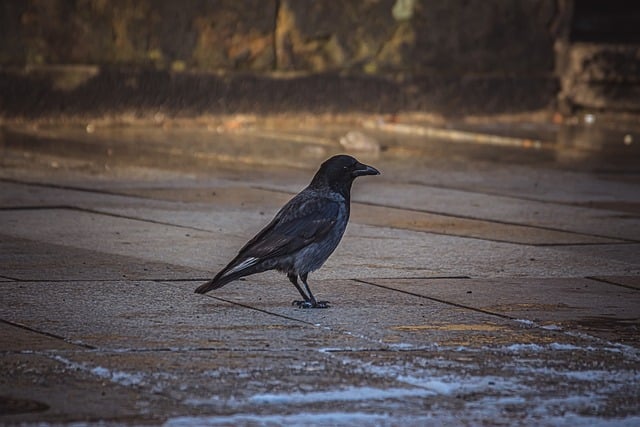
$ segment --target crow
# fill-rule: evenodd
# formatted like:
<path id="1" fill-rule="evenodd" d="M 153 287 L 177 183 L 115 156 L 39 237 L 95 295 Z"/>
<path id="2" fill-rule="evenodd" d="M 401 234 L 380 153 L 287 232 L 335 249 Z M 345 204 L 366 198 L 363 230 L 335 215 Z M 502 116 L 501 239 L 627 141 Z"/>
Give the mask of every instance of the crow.
<path id="1" fill-rule="evenodd" d="M 351 156 L 345 155 L 337 155 L 323 162 L 309 185 L 284 205 L 269 224 L 241 248 L 237 256 L 211 280 L 198 287 L 194 292 L 203 294 L 242 277 L 274 269 L 287 274 L 288 278 L 304 299 L 293 303 L 301 308 L 328 308 L 328 301 L 317 301 L 310 289 L 307 280 L 308 274 L 320 268 L 337 247 L 345 231 L 350 213 L 350 191 L 355 178 L 365 175 L 379 175 L 379 171 L 372 167 L 361 163 Z M 298 277 L 304 286 L 304 290 L 299 284 Z"/>

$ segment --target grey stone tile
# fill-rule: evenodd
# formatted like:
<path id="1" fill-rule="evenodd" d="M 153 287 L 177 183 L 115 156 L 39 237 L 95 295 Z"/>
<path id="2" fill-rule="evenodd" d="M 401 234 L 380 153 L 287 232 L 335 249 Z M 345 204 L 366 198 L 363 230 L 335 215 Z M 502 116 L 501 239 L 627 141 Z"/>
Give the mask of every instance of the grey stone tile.
<path id="1" fill-rule="evenodd" d="M 172 264 L 145 260 L 132 256 L 116 255 L 89 249 L 80 249 L 70 246 L 71 242 L 65 241 L 66 245 L 49 243 L 35 240 L 29 240 L 0 234 L 0 250 L 2 262 L 0 266 L 0 275 L 23 281 L 57 281 L 134 280 L 176 280 L 203 279 L 211 274 L 204 271 Z"/>
<path id="2" fill-rule="evenodd" d="M 91 423 L 100 420 L 108 424 L 137 424 L 158 421 L 158 410 L 172 412 L 173 402 L 161 395 L 150 393 L 142 393 L 130 384 L 127 386 L 110 381 L 100 375 L 103 371 L 91 372 L 62 354 L 14 353 L 0 356 L 0 368 L 4 374 L 0 377 L 0 393 L 3 397 L 3 413 L 1 417 L 3 424 L 40 424 L 44 423 L 65 424 L 76 422 Z"/>
<path id="3" fill-rule="evenodd" d="M 364 345 L 358 337 L 337 334 L 315 325 L 312 320 L 291 316 L 280 316 L 261 307 L 257 310 L 193 293 L 194 283 L 167 283 L 122 281 L 104 282 L 24 282 L 4 283 L 0 290 L 4 304 L 0 309 L 0 318 L 61 337 L 70 342 L 106 349 L 184 348 L 267 349 L 272 346 L 287 348 L 322 348 L 336 344 L 360 346 Z M 254 295 L 255 290 L 247 289 Z"/>
<path id="4" fill-rule="evenodd" d="M 426 297 L 449 302 L 462 306 L 500 314 L 516 319 L 531 321 L 551 329 L 557 328 L 584 332 L 610 340 L 635 345 L 639 344 L 637 330 L 640 313 L 640 293 L 634 290 L 588 279 L 572 278 L 513 278 L 509 279 L 483 279 L 455 280 L 445 279 L 423 280 L 386 280 L 374 279 L 372 283 Z"/>
<path id="5" fill-rule="evenodd" d="M 640 289 L 640 276 L 637 275 L 633 276 L 594 276 L 593 279 L 599 280 L 610 283 L 633 288 Z"/>
<path id="6" fill-rule="evenodd" d="M 16 352 L 20 351 L 33 352 L 37 352 L 47 350 L 73 350 L 82 349 L 83 347 L 66 341 L 62 338 L 57 337 L 31 330 L 21 326 L 4 322 L 0 322 L 0 349 L 4 352 Z"/>

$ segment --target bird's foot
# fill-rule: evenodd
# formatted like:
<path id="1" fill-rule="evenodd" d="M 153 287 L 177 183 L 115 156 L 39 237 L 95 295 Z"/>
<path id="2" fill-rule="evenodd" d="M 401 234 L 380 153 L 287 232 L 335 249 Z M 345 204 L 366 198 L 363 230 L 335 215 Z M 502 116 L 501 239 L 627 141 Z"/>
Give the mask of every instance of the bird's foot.
<path id="1" fill-rule="evenodd" d="M 307 309 L 310 308 L 329 308 L 329 302 L 327 301 L 316 301 L 315 303 L 311 301 L 306 301 L 296 300 L 291 303 L 299 308 Z"/>

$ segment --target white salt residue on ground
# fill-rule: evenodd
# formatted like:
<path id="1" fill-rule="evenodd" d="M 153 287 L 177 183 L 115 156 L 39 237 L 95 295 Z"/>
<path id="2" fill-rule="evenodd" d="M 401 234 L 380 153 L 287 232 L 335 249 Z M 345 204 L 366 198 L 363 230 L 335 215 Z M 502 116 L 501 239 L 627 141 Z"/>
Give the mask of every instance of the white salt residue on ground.
<path id="1" fill-rule="evenodd" d="M 250 403 L 269 404 L 299 404 L 325 402 L 330 402 L 334 401 L 339 402 L 349 401 L 399 399 L 416 396 L 421 397 L 432 396 L 436 394 L 435 391 L 421 388 L 391 388 L 385 389 L 369 387 L 349 387 L 344 389 L 336 390 L 301 393 L 271 394 L 258 394 L 249 398 Z"/>
<path id="2" fill-rule="evenodd" d="M 250 426 L 255 427 L 284 425 L 294 427 L 302 426 L 306 427 L 349 426 L 357 425 L 363 427 L 375 426 L 380 427 L 403 425 L 426 425 L 431 426 L 468 425 L 482 425 L 481 420 L 476 416 L 455 415 L 446 411 L 434 411 L 429 414 L 409 416 L 358 412 L 303 413 L 262 415 L 254 414 L 238 414 L 227 416 L 209 416 L 177 417 L 169 419 L 164 423 L 164 427 Z M 634 427 L 640 425 L 640 417 L 635 416 L 624 418 L 603 419 L 568 413 L 562 416 L 533 420 L 534 419 L 516 421 L 512 420 L 510 425 L 535 425 L 541 427 Z M 494 413 L 495 417 L 489 419 L 496 423 L 503 419 L 499 413 Z"/>
<path id="3" fill-rule="evenodd" d="M 99 366 L 92 367 L 84 363 L 75 362 L 58 355 L 50 355 L 51 358 L 65 365 L 69 369 L 86 372 L 97 377 L 111 381 L 111 382 L 125 386 L 133 386 L 143 384 L 146 375 L 142 373 L 129 373 L 121 371 L 113 370 Z"/>
<path id="4" fill-rule="evenodd" d="M 89 370 L 90 373 L 98 377 L 103 378 L 115 383 L 126 386 L 137 385 L 142 383 L 144 379 L 144 374 L 139 373 L 135 374 L 132 374 L 121 371 L 112 370 L 99 366 L 98 366 Z"/>
<path id="5" fill-rule="evenodd" d="M 376 426 L 380 427 L 402 425 L 443 425 L 432 417 L 428 415 L 422 416 L 393 416 L 385 414 L 378 414 L 359 412 L 330 412 L 326 413 L 300 413 L 283 415 L 277 414 L 268 415 L 246 414 L 241 414 L 226 416 L 175 417 L 166 421 L 163 427 L 228 426 L 288 426 L 292 427 L 351 426 L 357 425 L 363 427 Z M 449 418 L 449 422 L 453 422 L 454 418 Z"/>

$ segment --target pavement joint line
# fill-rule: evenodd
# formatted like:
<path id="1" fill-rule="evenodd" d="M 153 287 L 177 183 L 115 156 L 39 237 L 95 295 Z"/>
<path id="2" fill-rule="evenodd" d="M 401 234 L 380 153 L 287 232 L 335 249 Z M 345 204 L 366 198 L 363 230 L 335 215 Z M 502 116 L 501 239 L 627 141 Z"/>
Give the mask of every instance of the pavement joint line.
<path id="1" fill-rule="evenodd" d="M 393 291 L 395 291 L 441 303 L 497 317 L 516 322 L 527 327 L 543 330 L 550 333 L 556 333 L 567 336 L 579 338 L 591 342 L 595 342 L 606 345 L 619 348 L 627 353 L 630 353 L 632 358 L 640 360 L 639 351 L 635 347 L 619 343 L 612 342 L 608 340 L 582 332 L 566 330 L 564 328 L 556 329 L 550 329 L 534 321 L 527 319 L 517 318 L 502 314 L 449 301 L 412 292 L 394 288 L 359 279 L 350 279 L 357 282 Z"/>
<path id="2" fill-rule="evenodd" d="M 460 275 L 460 276 L 457 275 L 453 276 L 421 276 L 399 277 L 381 277 L 369 278 L 369 280 L 426 280 L 449 279 L 471 279 L 471 276 Z M 347 280 L 360 280 L 357 278 L 350 278 Z M 366 279 L 360 279 L 365 281 Z"/>
<path id="3" fill-rule="evenodd" d="M 138 199 L 153 200 L 157 200 L 143 195 L 123 193 L 111 190 L 93 188 L 89 188 L 67 185 L 27 181 L 4 177 L 0 177 L 0 182 L 4 182 L 9 183 L 22 185 L 40 187 L 74 191 L 93 193 L 125 197 L 129 197 Z"/>
<path id="4" fill-rule="evenodd" d="M 125 215 L 93 209 L 70 205 L 48 205 L 46 206 L 23 206 L 0 208 L 0 210 L 7 211 L 34 210 L 69 210 L 100 215 L 149 223 L 174 227 L 208 233 L 214 233 L 210 230 L 200 228 L 150 219 L 147 219 L 133 216 Z"/>
<path id="5" fill-rule="evenodd" d="M 74 206 L 70 208 L 78 211 L 113 217 L 117 218 L 126 219 L 168 226 L 209 233 L 214 233 L 210 230 L 204 229 L 196 227 L 189 226 L 161 221 L 125 215 L 93 209 L 86 208 Z"/>
<path id="6" fill-rule="evenodd" d="M 352 279 L 353 281 L 364 284 L 377 287 L 388 290 L 398 292 L 417 297 L 448 305 L 489 315 L 499 317 L 504 319 L 516 321 L 517 319 L 514 317 L 498 313 L 453 302 L 434 297 L 391 287 L 360 279 Z"/>
<path id="7" fill-rule="evenodd" d="M 11 281 L 23 283 L 97 283 L 120 282 L 134 282 L 138 283 L 145 282 L 157 283 L 164 282 L 203 282 L 208 280 L 211 278 L 187 279 L 174 279 L 152 278 L 133 278 L 135 279 L 119 277 L 118 278 L 108 279 L 50 279 L 8 278 Z M 7 276 L 0 276 L 1 279 Z"/>
<path id="8" fill-rule="evenodd" d="M 478 194 L 501 197 L 516 200 L 530 201 L 548 204 L 555 204 L 571 206 L 575 206 L 574 204 L 565 202 L 548 200 L 530 197 L 518 196 L 511 194 L 478 189 L 472 189 L 462 186 L 450 186 L 439 184 L 425 182 L 418 180 L 407 180 L 406 184 L 445 190 L 451 190 L 473 194 Z M 390 181 L 393 183 L 405 183 L 401 181 Z"/>
<path id="9" fill-rule="evenodd" d="M 571 234 L 575 235 L 609 239 L 617 240 L 621 242 L 625 242 L 640 243 L 640 240 L 607 236 L 590 233 L 585 233 L 551 227 L 528 224 L 491 219 L 481 218 L 465 215 L 460 215 L 420 209 L 401 207 L 387 206 L 387 205 L 370 202 L 360 202 L 356 201 L 355 203 L 370 206 L 397 209 L 413 212 L 425 213 L 429 214 L 462 219 L 491 223 L 543 230 Z M 486 241 L 490 239 L 482 239 Z"/>
<path id="10" fill-rule="evenodd" d="M 91 345 L 78 341 L 71 340 L 62 336 L 48 332 L 39 330 L 23 324 L 16 322 L 11 321 L 4 319 L 0 319 L 0 322 L 15 327 L 19 328 L 38 334 L 42 335 L 62 341 L 66 343 L 86 348 L 92 350 L 96 350 L 97 348 Z"/>
<path id="11" fill-rule="evenodd" d="M 68 209 L 71 207 L 64 205 L 60 205 L 54 204 L 52 205 L 47 204 L 34 206 L 29 205 L 17 206 L 6 206 L 0 207 L 0 211 L 11 211 L 32 210 L 38 210 L 61 209 Z"/>
<path id="12" fill-rule="evenodd" d="M 439 231 L 429 230 L 419 230 L 414 228 L 367 224 L 363 224 L 371 227 L 386 228 L 405 230 L 418 233 L 422 233 L 466 239 L 470 239 L 498 243 L 505 243 L 513 245 L 529 247 L 542 247 L 546 246 L 553 247 L 560 247 L 577 245 L 602 245 L 625 244 L 629 244 L 640 243 L 640 242 L 630 241 L 623 241 L 603 243 L 590 242 L 580 243 L 530 243 L 521 241 L 507 240 L 461 234 L 447 233 Z M 605 237 L 612 240 L 614 238 Z"/>
<path id="13" fill-rule="evenodd" d="M 585 278 L 590 280 L 597 281 L 597 282 L 609 284 L 636 291 L 640 291 L 638 288 L 631 286 L 619 283 L 609 280 L 606 279 L 593 276 L 586 276 Z"/>
<path id="14" fill-rule="evenodd" d="M 472 189 L 461 186 L 449 186 L 432 183 L 428 183 L 417 180 L 410 180 L 405 183 L 408 184 L 445 190 L 451 190 L 474 194 L 480 194 L 518 200 L 535 202 L 544 204 L 586 208 L 600 210 L 605 210 L 619 212 L 627 212 L 614 209 L 602 207 L 597 205 L 591 206 L 582 204 L 582 202 L 573 202 L 557 200 L 549 200 L 532 197 L 518 196 L 513 194 L 477 189 Z M 398 181 L 389 181 L 392 183 L 399 183 L 403 184 L 406 182 Z M 638 218 L 640 215 L 631 214 L 631 217 Z"/>
<path id="15" fill-rule="evenodd" d="M 560 247 L 583 246 L 598 246 L 621 245 L 631 245 L 640 243 L 640 241 L 607 237 L 604 238 L 615 239 L 619 241 L 605 242 L 587 242 L 565 243 L 541 243 L 531 244 L 531 246 L 544 247 Z"/>
<path id="16" fill-rule="evenodd" d="M 288 320 L 301 323 L 333 333 L 352 336 L 384 346 L 386 345 L 382 341 L 368 337 L 362 334 L 348 330 L 334 327 L 312 322 L 278 313 L 276 313 L 247 304 L 229 300 L 212 295 L 207 294 L 203 297 L 207 297 L 245 308 L 261 312 L 270 315 L 282 318 Z M 160 282 L 161 283 L 174 287 L 172 284 Z"/>
<path id="17" fill-rule="evenodd" d="M 317 323 L 307 321 L 282 314 L 272 312 L 267 310 L 252 306 L 248 304 L 230 300 L 209 294 L 206 294 L 202 296 L 208 298 L 217 300 L 241 307 L 260 312 L 266 314 L 301 323 L 314 327 L 320 327 Z M 173 283 L 164 281 L 160 281 L 156 283 L 165 284 L 169 286 L 174 287 Z"/>
<path id="18" fill-rule="evenodd" d="M 120 282 L 124 281 L 145 282 L 153 282 L 155 283 L 164 281 L 173 282 L 203 282 L 209 280 L 211 276 L 207 276 L 203 278 L 177 279 L 153 278 L 130 278 L 126 276 L 122 276 L 114 278 L 100 279 L 93 279 L 89 278 L 85 279 L 36 279 L 12 277 L 4 275 L 0 275 L 0 278 L 6 278 L 11 281 L 23 283 L 50 283 L 81 282 Z M 167 267 L 175 267 L 184 268 L 184 266 L 177 264 L 173 264 L 166 262 L 158 262 Z M 32 242 L 40 242 L 42 241 L 26 238 L 20 238 Z M 105 254 L 104 252 L 87 249 L 82 249 L 84 250 L 96 252 L 100 254 Z M 123 255 L 128 258 L 140 259 L 132 255 Z M 0 238 L 4 235 L 0 232 Z M 145 262 L 150 262 L 146 260 L 141 260 Z M 61 246 L 69 247 L 70 246 L 60 245 Z"/>
<path id="19" fill-rule="evenodd" d="M 590 233 L 585 233 L 551 227 L 505 221 L 493 219 L 479 218 L 474 216 L 454 214 L 443 212 L 421 209 L 407 207 L 391 206 L 374 202 L 358 201 L 351 200 L 353 204 L 357 204 L 376 207 L 428 214 L 461 219 L 490 223 L 536 229 L 571 234 L 575 235 L 616 240 L 620 242 L 633 243 L 640 243 L 640 240 L 625 238 L 614 237 Z M 297 193 L 284 190 L 271 188 L 262 186 L 250 186 L 254 189 L 292 195 Z M 483 238 L 472 236 L 462 236 L 464 237 L 501 242 L 510 242 L 503 240 L 498 240 Z M 424 231 L 425 232 L 435 234 L 451 235 L 451 234 L 431 231 Z M 509 243 L 522 244 L 524 243 L 511 242 Z M 419 230 L 410 229 L 414 231 L 423 231 Z M 524 245 L 530 246 L 533 244 L 525 244 Z M 401 228 L 399 227 L 389 227 L 392 228 Z"/>

